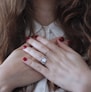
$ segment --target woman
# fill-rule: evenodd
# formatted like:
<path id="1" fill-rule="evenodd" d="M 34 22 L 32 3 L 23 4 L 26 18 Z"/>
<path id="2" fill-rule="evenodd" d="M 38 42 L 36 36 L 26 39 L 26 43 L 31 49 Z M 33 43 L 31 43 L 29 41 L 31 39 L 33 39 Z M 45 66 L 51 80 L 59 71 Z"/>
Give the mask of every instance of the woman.
<path id="1" fill-rule="evenodd" d="M 0 2 L 0 48 L 1 46 L 0 53 L 1 64 L 0 67 L 0 91 L 3 92 L 12 92 L 13 90 L 16 92 L 22 91 L 27 92 L 33 92 L 31 91 L 38 92 L 46 92 L 48 91 L 63 92 L 62 88 L 63 89 L 68 91 L 77 92 L 90 92 L 91 88 L 90 75 L 91 77 L 91 71 L 88 65 L 90 65 L 91 48 L 90 47 L 91 36 L 90 19 L 90 2 L 86 0 L 80 1 L 82 0 L 36 0 L 38 1 L 32 0 L 4 0 Z M 49 87 L 47 84 L 47 80 L 43 78 L 45 77 L 50 81 L 49 83 Z M 26 38 L 30 36 L 34 38 L 31 38 L 26 41 Z M 14 89 L 19 87 L 23 87 L 23 88 L 19 89 Z M 35 34 L 39 35 L 41 36 L 36 37 Z M 64 45 L 66 44 L 67 45 L 70 41 L 69 46 Z M 39 81 L 37 85 L 35 85 L 37 81 Z M 39 61 L 43 62 L 42 63 L 42 64 L 38 62 Z M 66 40 L 68 41 L 64 41 L 64 37 Z M 27 61 L 25 62 L 23 64 L 23 61 Z M 24 87 L 25 86 L 29 86 L 28 87 Z M 25 65 L 27 64 L 28 66 Z"/>

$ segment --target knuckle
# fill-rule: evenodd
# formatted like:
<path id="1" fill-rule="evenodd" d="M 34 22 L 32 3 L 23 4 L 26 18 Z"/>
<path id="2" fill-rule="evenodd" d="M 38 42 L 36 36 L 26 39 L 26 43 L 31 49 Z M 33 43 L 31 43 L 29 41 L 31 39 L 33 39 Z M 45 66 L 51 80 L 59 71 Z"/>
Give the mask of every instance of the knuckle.
<path id="1" fill-rule="evenodd" d="M 49 41 L 45 41 L 45 45 L 49 45 L 51 43 Z"/>
<path id="2" fill-rule="evenodd" d="M 30 60 L 35 61 L 35 58 L 31 57 L 33 56 L 28 55 L 27 56 Z"/>
<path id="3" fill-rule="evenodd" d="M 46 49 L 45 48 L 43 45 L 40 45 L 40 48 Z"/>
<path id="4" fill-rule="evenodd" d="M 45 50 L 45 55 L 47 56 L 51 55 L 51 51 L 48 49 Z"/>
<path id="5" fill-rule="evenodd" d="M 42 71 L 42 70 L 40 66 L 41 65 L 36 64 L 35 67 L 39 70 L 37 71 Z"/>
<path id="6" fill-rule="evenodd" d="M 40 54 L 39 53 L 39 57 L 40 59 L 46 57 L 44 55 Z"/>

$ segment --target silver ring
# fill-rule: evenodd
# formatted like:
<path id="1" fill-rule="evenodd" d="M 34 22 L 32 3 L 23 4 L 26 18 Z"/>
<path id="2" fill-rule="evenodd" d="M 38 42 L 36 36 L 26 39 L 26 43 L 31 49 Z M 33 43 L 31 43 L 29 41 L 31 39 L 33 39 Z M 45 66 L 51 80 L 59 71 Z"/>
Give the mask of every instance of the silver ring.
<path id="1" fill-rule="evenodd" d="M 46 64 L 47 60 L 45 57 L 41 59 L 41 62 L 44 66 Z"/>

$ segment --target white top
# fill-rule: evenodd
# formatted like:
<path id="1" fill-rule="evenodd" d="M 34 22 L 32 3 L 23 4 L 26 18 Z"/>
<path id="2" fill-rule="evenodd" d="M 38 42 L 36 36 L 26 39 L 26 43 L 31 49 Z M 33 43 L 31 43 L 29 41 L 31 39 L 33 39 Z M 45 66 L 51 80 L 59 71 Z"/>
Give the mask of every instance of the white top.
<path id="1" fill-rule="evenodd" d="M 46 39 L 51 40 L 57 37 L 61 37 L 64 36 L 64 33 L 59 25 L 55 22 L 53 22 L 47 26 L 43 26 L 37 22 L 35 20 L 34 22 L 34 26 L 35 34 L 38 35 L 39 35 L 46 38 Z"/>
<path id="2" fill-rule="evenodd" d="M 51 40 L 57 37 L 64 37 L 64 33 L 58 24 L 55 22 L 52 23 L 47 26 L 43 26 L 37 22 L 35 20 L 34 22 L 34 26 L 35 34 L 38 35 L 39 35 L 46 38 L 46 39 Z M 31 91 L 32 86 L 31 85 L 27 87 L 26 91 L 23 92 L 49 92 L 48 84 L 47 83 L 47 79 L 43 79 L 39 81 L 33 91 Z M 51 90 L 50 92 L 66 92 L 60 88 L 61 89 L 59 89 L 55 91 Z M 27 34 L 28 36 L 28 33 Z"/>
<path id="3" fill-rule="evenodd" d="M 55 22 L 52 23 L 47 26 L 43 26 L 37 22 L 35 20 L 34 22 L 34 26 L 35 34 L 41 35 L 42 36 L 48 39 L 49 40 L 53 39 L 57 37 L 61 37 L 64 36 L 63 30 L 59 27 L 59 25 Z"/>

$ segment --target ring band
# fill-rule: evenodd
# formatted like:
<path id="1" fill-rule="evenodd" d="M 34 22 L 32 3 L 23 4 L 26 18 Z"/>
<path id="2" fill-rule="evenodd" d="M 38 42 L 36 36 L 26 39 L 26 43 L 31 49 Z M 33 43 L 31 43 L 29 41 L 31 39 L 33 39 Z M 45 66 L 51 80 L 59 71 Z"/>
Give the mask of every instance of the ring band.
<path id="1" fill-rule="evenodd" d="M 41 62 L 44 66 L 46 64 L 47 60 L 45 57 L 41 59 Z"/>

